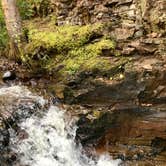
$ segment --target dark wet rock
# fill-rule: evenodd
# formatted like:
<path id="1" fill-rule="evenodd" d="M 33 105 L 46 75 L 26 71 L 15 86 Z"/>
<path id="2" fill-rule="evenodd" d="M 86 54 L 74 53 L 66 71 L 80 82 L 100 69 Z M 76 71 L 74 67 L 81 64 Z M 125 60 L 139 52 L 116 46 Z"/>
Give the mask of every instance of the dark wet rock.
<path id="1" fill-rule="evenodd" d="M 79 126 L 76 138 L 78 142 L 80 141 L 84 147 L 95 147 L 98 152 L 99 153 L 107 151 L 114 157 L 123 159 L 127 165 L 138 164 L 148 164 L 150 159 L 154 165 L 163 165 L 166 161 L 166 112 L 166 84 L 165 80 L 166 76 L 165 59 L 154 57 L 139 57 L 134 59 L 130 63 L 125 64 L 123 72 L 124 78 L 120 79 L 120 74 L 116 75 L 111 79 L 99 79 L 91 82 L 88 91 L 77 96 L 75 99 L 74 103 L 81 104 L 91 110 L 87 115 L 87 113 L 81 116 L 77 124 Z M 100 116 L 93 117 L 93 110 L 99 108 Z M 84 88 L 85 81 L 81 83 Z M 78 90 L 73 88 L 73 92 Z"/>
<path id="2" fill-rule="evenodd" d="M 79 122 L 83 119 L 81 119 L 78 122 L 79 127 L 77 131 L 77 139 L 81 142 L 84 147 L 92 147 L 90 146 L 96 147 L 97 152 L 99 153 L 107 151 L 116 158 L 119 158 L 120 155 L 125 157 L 121 157 L 125 162 L 134 160 L 139 161 L 143 161 L 147 159 L 145 158 L 150 158 L 155 161 L 155 164 L 163 164 L 166 160 L 162 159 L 162 160 L 158 159 L 165 154 L 166 146 L 166 112 L 160 113 L 156 112 L 153 114 L 151 113 L 153 109 L 144 107 L 138 107 L 138 108 L 122 110 L 117 110 L 110 113 L 108 112 L 104 114 L 99 118 L 93 121 L 87 121 L 83 124 Z"/>
<path id="3" fill-rule="evenodd" d="M 7 147 L 9 143 L 9 136 L 10 138 L 9 133 L 9 131 L 4 127 L 6 126 L 1 126 L 0 131 L 0 148 L 1 152 L 5 147 Z"/>
<path id="4" fill-rule="evenodd" d="M 15 72 L 11 71 L 6 71 L 3 75 L 2 77 L 4 81 L 11 80 L 12 80 L 16 79 L 16 75 Z"/>
<path id="5" fill-rule="evenodd" d="M 123 65 L 123 63 L 116 69 L 110 73 L 111 79 L 107 77 L 98 79 L 94 79 L 94 77 L 90 77 L 86 78 L 77 85 L 73 86 L 69 86 L 73 94 L 71 95 L 75 96 L 73 103 L 77 104 L 90 105 L 103 105 L 112 106 L 118 103 L 128 103 L 139 104 L 139 102 L 149 102 L 158 103 L 156 102 L 164 103 L 165 99 L 165 79 L 166 69 L 163 65 L 166 63 L 164 59 L 152 58 L 144 58 L 138 57 L 130 61 Z"/>

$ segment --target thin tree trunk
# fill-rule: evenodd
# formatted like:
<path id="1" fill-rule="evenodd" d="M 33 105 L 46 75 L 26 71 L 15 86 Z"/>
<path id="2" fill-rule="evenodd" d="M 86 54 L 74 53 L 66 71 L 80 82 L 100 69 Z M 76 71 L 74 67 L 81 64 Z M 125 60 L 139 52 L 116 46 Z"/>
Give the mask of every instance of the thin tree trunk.
<path id="1" fill-rule="evenodd" d="M 21 21 L 19 13 L 16 2 L 16 0 L 1 0 L 3 12 L 4 12 L 5 21 L 8 34 L 9 38 L 10 38 L 9 49 L 9 56 L 13 57 L 14 58 L 18 57 L 20 53 L 19 49 L 21 41 L 22 34 L 22 30 Z"/>

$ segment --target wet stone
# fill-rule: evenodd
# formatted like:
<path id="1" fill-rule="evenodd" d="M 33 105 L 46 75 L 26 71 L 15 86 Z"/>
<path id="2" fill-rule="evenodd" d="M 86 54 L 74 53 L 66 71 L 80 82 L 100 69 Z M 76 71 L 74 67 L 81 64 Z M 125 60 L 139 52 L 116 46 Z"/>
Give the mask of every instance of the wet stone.
<path id="1" fill-rule="evenodd" d="M 12 71 L 7 71 L 3 74 L 2 78 L 4 81 L 11 80 L 17 79 L 16 78 L 16 74 Z"/>

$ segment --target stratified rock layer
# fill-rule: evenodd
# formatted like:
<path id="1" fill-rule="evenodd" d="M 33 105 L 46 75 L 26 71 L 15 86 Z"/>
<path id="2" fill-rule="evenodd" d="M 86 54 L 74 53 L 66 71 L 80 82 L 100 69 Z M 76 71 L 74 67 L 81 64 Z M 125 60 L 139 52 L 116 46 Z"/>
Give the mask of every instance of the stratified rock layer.
<path id="1" fill-rule="evenodd" d="M 166 162 L 166 86 L 166 74 L 165 61 L 164 59 L 160 60 L 156 58 L 144 58 L 139 57 L 134 63 L 125 66 L 124 78 L 117 80 L 102 80 L 98 81 L 94 89 L 77 97 L 75 101 L 91 108 L 95 107 L 95 109 L 101 107 L 102 110 L 98 109 L 99 115 L 100 116 L 94 117 L 95 112 L 83 115 L 78 122 L 79 129 L 77 131 L 77 138 L 87 148 L 92 146 L 96 147 L 98 152 L 108 151 L 113 156 L 122 158 L 128 166 L 136 164 L 145 165 L 159 165 L 163 166 Z"/>
<path id="2" fill-rule="evenodd" d="M 166 2 L 162 0 L 138 0 L 77 0 L 58 0 L 56 1 L 52 0 L 53 5 L 56 12 L 57 20 L 58 25 L 66 24 L 79 25 L 83 25 L 91 23 L 102 22 L 108 22 L 111 26 L 110 31 L 110 35 L 116 39 L 118 44 L 117 47 L 122 55 L 132 55 L 136 53 L 142 55 L 161 54 L 161 55 L 165 54 L 165 49 L 164 45 L 166 45 L 165 34 L 166 36 Z"/>

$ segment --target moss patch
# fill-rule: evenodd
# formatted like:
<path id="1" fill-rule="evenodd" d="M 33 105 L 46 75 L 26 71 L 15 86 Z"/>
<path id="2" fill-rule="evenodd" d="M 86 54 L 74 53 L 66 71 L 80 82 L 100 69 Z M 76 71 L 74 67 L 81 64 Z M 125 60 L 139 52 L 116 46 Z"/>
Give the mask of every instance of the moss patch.
<path id="1" fill-rule="evenodd" d="M 6 45 L 8 41 L 8 37 L 6 29 L 5 24 L 4 18 L 1 6 L 1 3 L 0 6 L 0 51 L 3 50 Z"/>
<path id="2" fill-rule="evenodd" d="M 115 43 L 109 38 L 102 33 L 104 28 L 103 24 L 92 24 L 94 25 L 76 26 L 72 26 L 68 25 L 51 28 L 51 33 L 49 30 L 50 28 L 39 29 L 35 29 L 31 27 L 29 31 L 29 43 L 27 47 L 25 52 L 25 56 L 23 57 L 23 61 L 27 62 L 31 66 L 36 66 L 33 64 L 37 64 L 38 68 L 51 72 L 55 70 L 63 76 L 67 74 L 71 75 L 81 71 L 90 71 L 95 69 L 104 70 L 108 70 L 110 67 L 109 59 L 105 57 L 102 57 L 102 51 L 107 49 L 108 50 L 113 50 L 115 47 Z"/>

